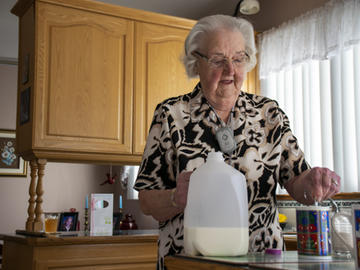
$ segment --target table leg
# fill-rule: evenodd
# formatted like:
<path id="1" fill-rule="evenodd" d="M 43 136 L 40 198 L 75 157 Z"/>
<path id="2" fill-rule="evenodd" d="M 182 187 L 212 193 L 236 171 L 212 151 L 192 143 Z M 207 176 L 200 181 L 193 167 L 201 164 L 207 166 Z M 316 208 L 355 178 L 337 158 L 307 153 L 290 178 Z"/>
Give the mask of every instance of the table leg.
<path id="1" fill-rule="evenodd" d="M 34 223 L 35 205 L 36 185 L 36 181 L 38 166 L 36 160 L 32 160 L 30 161 L 31 175 L 31 180 L 29 188 L 29 193 L 30 197 L 28 201 L 29 202 L 28 211 L 27 209 L 28 215 L 28 217 L 25 225 L 26 231 L 32 232 L 33 230 Z"/>
<path id="2" fill-rule="evenodd" d="M 43 212 L 42 205 L 43 200 L 42 198 L 43 192 L 44 194 L 43 187 L 43 177 L 45 173 L 45 167 L 47 160 L 45 159 L 39 159 L 37 160 L 38 170 L 38 179 L 36 189 L 36 194 L 37 196 L 36 201 L 35 214 L 35 218 L 33 230 L 35 232 L 39 232 L 44 230 L 44 223 L 42 217 Z"/>

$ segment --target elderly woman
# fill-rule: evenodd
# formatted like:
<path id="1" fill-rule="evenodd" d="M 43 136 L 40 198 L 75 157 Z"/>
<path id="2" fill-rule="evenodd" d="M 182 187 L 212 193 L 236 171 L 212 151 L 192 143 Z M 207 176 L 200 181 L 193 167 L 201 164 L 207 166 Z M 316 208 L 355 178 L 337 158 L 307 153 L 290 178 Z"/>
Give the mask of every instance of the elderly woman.
<path id="1" fill-rule="evenodd" d="M 256 65 L 254 34 L 252 25 L 244 19 L 221 15 L 215 15 L 200 19 L 186 38 L 184 62 L 189 77 L 199 76 L 200 82 L 191 93 L 168 99 L 157 105 L 135 187 L 138 191 L 142 211 L 159 221 L 160 234 L 159 241 L 159 270 L 164 267 L 164 256 L 183 252 L 183 214 L 186 204 L 189 179 L 192 171 L 204 163 L 209 152 L 221 150 L 226 162 L 243 173 L 247 179 L 249 220 L 249 252 L 260 252 L 267 248 L 283 248 L 283 240 L 278 220 L 278 212 L 276 204 L 276 190 L 277 184 L 284 186 L 292 197 L 299 202 L 308 205 L 329 198 L 339 191 L 340 177 L 327 168 L 311 168 L 305 160 L 303 152 L 299 148 L 297 141 L 290 129 L 288 118 L 275 101 L 259 96 L 242 92 L 241 88 L 247 72 Z M 218 136 L 225 132 L 230 136 Z"/>

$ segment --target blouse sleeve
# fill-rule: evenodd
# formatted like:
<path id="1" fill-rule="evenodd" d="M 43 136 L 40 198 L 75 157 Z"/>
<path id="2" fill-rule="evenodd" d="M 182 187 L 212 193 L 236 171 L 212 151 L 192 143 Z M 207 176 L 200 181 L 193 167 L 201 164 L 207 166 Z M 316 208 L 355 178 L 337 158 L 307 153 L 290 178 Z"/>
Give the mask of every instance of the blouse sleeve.
<path id="1" fill-rule="evenodd" d="M 170 134 L 168 118 L 169 118 L 169 109 L 163 104 L 159 104 L 155 110 L 152 122 L 148 136 L 139 171 L 137 178 L 135 182 L 134 189 L 138 190 L 149 189 L 165 189 L 174 188 L 176 185 L 176 176 L 174 172 L 174 151 Z"/>

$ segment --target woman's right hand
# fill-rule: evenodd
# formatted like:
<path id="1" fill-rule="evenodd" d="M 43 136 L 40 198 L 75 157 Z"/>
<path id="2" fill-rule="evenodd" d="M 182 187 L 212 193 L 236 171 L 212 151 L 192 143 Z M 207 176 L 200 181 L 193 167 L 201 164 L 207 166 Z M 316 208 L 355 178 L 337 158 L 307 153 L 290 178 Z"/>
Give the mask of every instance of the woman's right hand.
<path id="1" fill-rule="evenodd" d="M 187 201 L 188 188 L 189 186 L 190 177 L 192 173 L 192 170 L 191 172 L 187 171 L 188 172 L 183 172 L 178 175 L 177 184 L 173 199 L 174 203 L 180 208 L 185 209 Z"/>
<path id="2" fill-rule="evenodd" d="M 172 189 L 158 190 L 160 189 L 146 190 L 140 190 L 139 195 L 140 207 L 144 214 L 153 216 L 157 221 L 162 222 L 168 220 L 184 211 L 187 202 L 187 198 L 190 176 L 192 172 L 183 172 L 178 175 L 176 183 L 176 188 Z"/>

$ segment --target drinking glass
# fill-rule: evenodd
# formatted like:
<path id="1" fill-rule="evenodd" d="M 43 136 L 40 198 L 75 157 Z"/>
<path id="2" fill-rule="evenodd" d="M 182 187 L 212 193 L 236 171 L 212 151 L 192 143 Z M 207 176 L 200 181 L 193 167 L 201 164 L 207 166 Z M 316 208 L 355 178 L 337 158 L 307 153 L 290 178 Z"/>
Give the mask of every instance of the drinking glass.
<path id="1" fill-rule="evenodd" d="M 48 233 L 53 233 L 57 231 L 58 224 L 59 218 L 59 213 L 51 212 L 46 212 L 44 213 L 45 225 L 45 232 Z"/>

